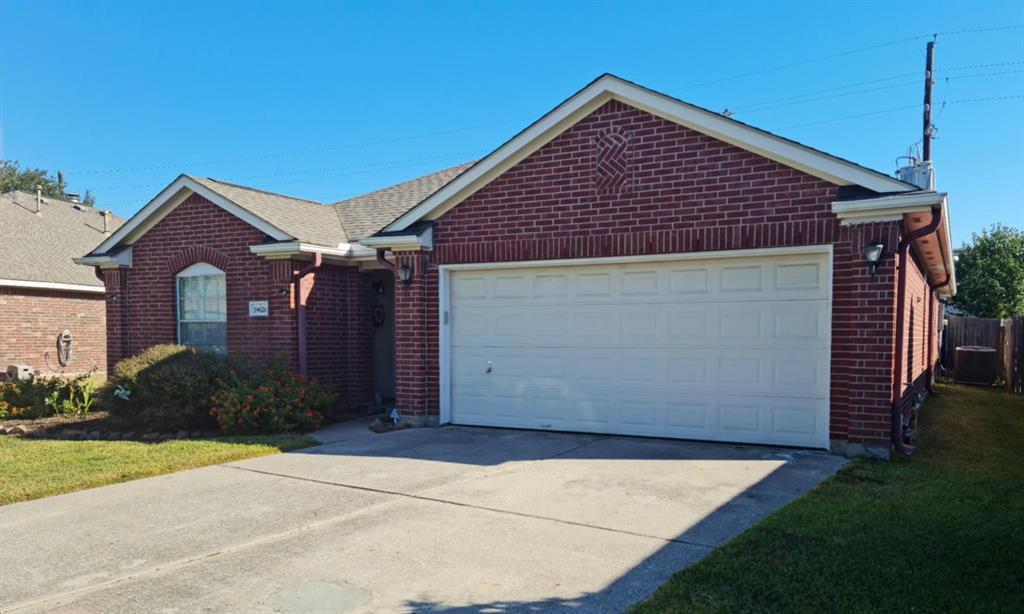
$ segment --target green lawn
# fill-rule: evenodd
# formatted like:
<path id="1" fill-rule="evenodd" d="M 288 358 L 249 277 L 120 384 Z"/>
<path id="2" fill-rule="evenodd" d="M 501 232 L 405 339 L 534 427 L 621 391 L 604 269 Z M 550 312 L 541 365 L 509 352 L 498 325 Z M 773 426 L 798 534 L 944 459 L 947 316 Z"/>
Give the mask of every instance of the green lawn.
<path id="1" fill-rule="evenodd" d="M 173 440 L 160 443 L 146 443 L 127 441 L 64 441 L 25 439 L 7 436 L 0 438 L 0 505 L 209 465 L 271 454 L 315 445 L 315 440 L 299 435 L 235 437 L 206 440 Z"/>
<path id="2" fill-rule="evenodd" d="M 737 612 L 770 611 L 884 612 L 1022 611 L 1024 601 L 1024 397 L 1014 397 L 992 389 L 941 385 L 921 410 L 918 448 L 913 458 L 896 457 L 892 463 L 859 460 L 696 565 L 677 574 L 651 598 L 633 612 Z"/>

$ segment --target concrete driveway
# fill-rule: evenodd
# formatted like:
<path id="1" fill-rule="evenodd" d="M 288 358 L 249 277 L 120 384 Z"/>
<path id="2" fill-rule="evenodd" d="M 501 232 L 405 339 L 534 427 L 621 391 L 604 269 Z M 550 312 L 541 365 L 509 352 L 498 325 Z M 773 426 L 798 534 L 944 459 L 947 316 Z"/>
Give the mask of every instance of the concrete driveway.
<path id="1" fill-rule="evenodd" d="M 645 439 L 453 427 L 374 435 L 356 422 L 318 433 L 325 445 L 297 452 L 200 469 L 0 507 L 0 611 L 129 612 L 359 612 L 449 611 L 460 612 L 553 611 L 617 612 L 646 597 L 676 571 L 696 561 L 837 470 L 845 460 L 822 453 L 744 446 Z"/>

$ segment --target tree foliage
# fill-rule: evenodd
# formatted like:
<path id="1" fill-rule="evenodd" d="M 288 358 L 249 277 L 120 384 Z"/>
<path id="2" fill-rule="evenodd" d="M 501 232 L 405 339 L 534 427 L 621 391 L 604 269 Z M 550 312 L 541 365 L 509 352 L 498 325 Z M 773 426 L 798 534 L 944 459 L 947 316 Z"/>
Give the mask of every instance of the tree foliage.
<path id="1" fill-rule="evenodd" d="M 58 178 L 50 175 L 49 171 L 39 168 L 20 168 L 18 161 L 0 160 L 0 194 L 16 190 L 32 193 L 36 192 L 37 186 L 41 186 L 43 195 L 49 197 L 63 200 L 67 198 L 67 186 L 62 184 Z M 89 206 L 95 206 L 95 198 L 87 189 L 82 203 Z"/>
<path id="2" fill-rule="evenodd" d="M 56 178 L 50 176 L 48 170 L 37 168 L 30 168 L 20 169 L 18 161 L 0 160 L 0 192 L 5 193 L 10 191 L 19 190 L 32 193 L 36 192 L 36 186 L 42 186 L 42 194 L 54 198 L 64 198 L 64 193 Z"/>
<path id="3" fill-rule="evenodd" d="M 975 317 L 1004 318 L 1024 314 L 1024 233 L 1015 228 L 994 224 L 990 230 L 972 236 L 972 244 L 963 246 L 956 264 L 957 294 L 948 302 L 953 306 Z"/>

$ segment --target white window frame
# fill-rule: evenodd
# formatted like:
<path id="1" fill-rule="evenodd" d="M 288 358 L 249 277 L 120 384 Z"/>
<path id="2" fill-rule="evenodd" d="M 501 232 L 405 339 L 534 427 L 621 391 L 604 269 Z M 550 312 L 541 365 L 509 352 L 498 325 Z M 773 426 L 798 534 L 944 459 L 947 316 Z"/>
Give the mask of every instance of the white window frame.
<path id="1" fill-rule="evenodd" d="M 226 275 L 224 271 L 208 263 L 200 262 L 189 266 L 175 275 L 175 314 L 177 343 L 187 345 L 182 340 L 182 316 L 181 309 L 180 280 L 183 278 L 220 276 L 225 278 L 225 305 L 224 318 L 225 332 L 227 327 L 226 282 Z M 221 322 L 221 320 L 189 320 L 188 323 L 201 322 Z M 224 353 L 227 354 L 227 339 L 225 334 L 225 344 Z"/>

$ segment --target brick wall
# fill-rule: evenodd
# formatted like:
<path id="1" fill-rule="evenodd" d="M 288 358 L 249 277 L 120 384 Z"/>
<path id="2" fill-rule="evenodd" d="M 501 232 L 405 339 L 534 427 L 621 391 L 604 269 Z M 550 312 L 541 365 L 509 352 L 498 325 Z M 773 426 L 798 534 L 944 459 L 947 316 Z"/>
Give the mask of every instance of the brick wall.
<path id="1" fill-rule="evenodd" d="M 108 316 L 112 322 L 120 318 L 111 328 L 112 339 L 116 328 L 120 334 L 120 347 L 109 356 L 111 362 L 159 343 L 174 343 L 177 339 L 176 292 L 176 273 L 197 262 L 207 262 L 225 271 L 227 298 L 227 331 L 229 352 L 244 353 L 258 359 L 270 359 L 281 353 L 294 361 L 295 321 L 289 294 L 279 292 L 289 288 L 291 265 L 288 261 L 269 261 L 251 253 L 248 248 L 267 239 L 263 233 L 197 195 L 193 195 L 152 228 L 133 245 L 132 267 L 124 273 L 106 273 L 110 275 L 123 275 L 111 301 Z M 268 300 L 271 316 L 264 318 L 248 318 L 249 300 Z"/>
<path id="2" fill-rule="evenodd" d="M 371 277 L 355 267 L 324 265 L 306 278 L 311 285 L 307 305 L 307 350 L 309 375 L 335 388 L 344 407 L 353 408 L 365 408 L 373 396 L 373 381 L 372 296 Z"/>
<path id="3" fill-rule="evenodd" d="M 904 316 L 903 363 L 900 370 L 902 394 L 918 389 L 926 383 L 922 378 L 929 372 L 928 353 L 929 340 L 932 344 L 931 358 L 934 364 L 938 359 L 937 342 L 938 342 L 937 327 L 934 321 L 931 327 L 932 337 L 929 339 L 929 319 L 937 318 L 937 300 L 931 296 L 923 268 L 911 254 L 907 260 L 906 289 L 904 307 Z"/>
<path id="4" fill-rule="evenodd" d="M 106 352 L 105 303 L 103 294 L 17 288 L 0 288 L 0 372 L 5 372 L 9 364 L 28 364 L 41 374 L 69 374 L 84 373 L 94 369 L 102 372 L 106 370 Z M 57 335 L 68 329 L 73 335 L 73 360 L 67 367 L 61 367 L 57 359 L 56 350 Z"/>
<path id="5" fill-rule="evenodd" d="M 436 220 L 433 254 L 400 256 L 400 260 L 424 269 L 409 288 L 397 289 L 398 332 L 397 337 L 398 407 L 417 416 L 438 413 L 437 264 L 618 256 L 825 244 L 834 245 L 831 431 L 833 439 L 888 447 L 895 288 L 894 255 L 898 230 L 896 222 L 842 228 L 829 210 L 839 188 L 829 183 L 612 100 Z M 869 240 L 885 241 L 888 253 L 875 276 L 868 276 L 860 249 Z"/>
<path id="6" fill-rule="evenodd" d="M 176 273 L 197 262 L 207 262 L 226 272 L 228 351 L 264 360 L 282 357 L 295 366 L 297 359 L 297 324 L 294 290 L 291 283 L 294 272 L 308 263 L 288 260 L 268 260 L 251 253 L 249 247 L 267 240 L 265 234 L 196 194 L 191 196 L 134 243 L 131 268 L 105 271 L 110 364 L 153 345 L 177 342 Z M 343 406 L 365 406 L 372 393 L 367 391 L 372 355 L 369 317 L 362 315 L 366 282 L 356 268 L 325 265 L 304 279 L 308 307 L 307 318 L 309 371 L 312 376 L 338 389 Z M 268 300 L 270 313 L 269 317 L 248 317 L 248 302 L 254 300 Z"/>

